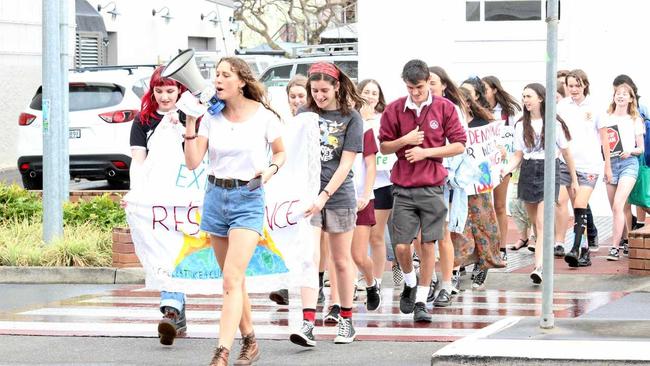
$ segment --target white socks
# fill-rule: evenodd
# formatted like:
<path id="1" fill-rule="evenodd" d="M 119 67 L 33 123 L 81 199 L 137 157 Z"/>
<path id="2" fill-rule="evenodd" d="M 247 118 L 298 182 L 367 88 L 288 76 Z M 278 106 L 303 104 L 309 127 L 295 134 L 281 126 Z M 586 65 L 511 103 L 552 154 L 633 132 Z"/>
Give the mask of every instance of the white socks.
<path id="1" fill-rule="evenodd" d="M 417 284 L 417 278 L 415 272 L 416 271 L 412 271 L 408 273 L 403 273 L 404 277 L 405 284 L 409 287 L 415 287 Z"/>
<path id="2" fill-rule="evenodd" d="M 417 286 L 416 300 L 415 301 L 416 303 L 420 302 L 422 303 L 426 303 L 427 298 L 429 290 L 429 286 Z"/>

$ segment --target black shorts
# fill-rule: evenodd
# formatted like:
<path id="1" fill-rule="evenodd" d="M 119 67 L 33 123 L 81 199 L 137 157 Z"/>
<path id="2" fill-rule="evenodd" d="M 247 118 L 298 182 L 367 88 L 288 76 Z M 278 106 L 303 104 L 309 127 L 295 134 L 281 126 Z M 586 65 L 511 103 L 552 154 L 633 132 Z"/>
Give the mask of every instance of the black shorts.
<path id="1" fill-rule="evenodd" d="M 392 185 L 387 185 L 389 186 L 382 187 L 374 190 L 374 205 L 376 210 L 389 210 L 393 208 L 393 204 Z"/>

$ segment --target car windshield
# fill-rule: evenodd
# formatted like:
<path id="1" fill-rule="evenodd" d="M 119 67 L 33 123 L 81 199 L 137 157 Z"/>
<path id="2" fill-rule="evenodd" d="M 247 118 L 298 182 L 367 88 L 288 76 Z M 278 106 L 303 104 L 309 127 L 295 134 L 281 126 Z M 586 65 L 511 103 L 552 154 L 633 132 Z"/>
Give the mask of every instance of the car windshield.
<path id="1" fill-rule="evenodd" d="M 124 89 L 117 85 L 112 84 L 69 83 L 69 111 L 77 111 L 97 109 L 118 105 L 122 100 L 124 96 Z M 37 110 L 42 110 L 42 87 L 39 87 L 30 104 L 30 108 Z"/>

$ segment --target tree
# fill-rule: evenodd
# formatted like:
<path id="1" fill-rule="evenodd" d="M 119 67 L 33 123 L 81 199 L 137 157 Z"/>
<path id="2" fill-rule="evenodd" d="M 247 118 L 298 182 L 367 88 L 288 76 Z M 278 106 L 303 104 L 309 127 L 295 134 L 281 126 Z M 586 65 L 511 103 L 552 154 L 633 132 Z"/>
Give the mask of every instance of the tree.
<path id="1" fill-rule="evenodd" d="M 250 30 L 260 35 L 271 48 L 277 50 L 283 50 L 276 42 L 278 34 L 289 27 L 295 27 L 295 31 L 309 44 L 319 44 L 321 34 L 331 23 L 340 25 L 345 16 L 345 9 L 352 5 L 356 4 L 356 0 L 239 0 L 235 2 L 234 19 L 240 21 Z M 273 18 L 276 14 L 280 14 L 282 21 L 280 26 L 273 25 Z"/>

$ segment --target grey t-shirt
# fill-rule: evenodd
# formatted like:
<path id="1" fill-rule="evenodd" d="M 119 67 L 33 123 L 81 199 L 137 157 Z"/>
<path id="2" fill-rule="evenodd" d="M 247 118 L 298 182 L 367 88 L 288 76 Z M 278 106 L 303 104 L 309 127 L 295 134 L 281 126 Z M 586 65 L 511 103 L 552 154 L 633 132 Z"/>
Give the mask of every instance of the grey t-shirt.
<path id="1" fill-rule="evenodd" d="M 321 189 L 324 189 L 331 179 L 339 165 L 343 150 L 358 153 L 363 152 L 363 122 L 361 116 L 356 110 L 352 110 L 348 115 L 343 115 L 339 109 L 334 111 L 325 111 L 320 113 L 319 117 L 321 156 Z M 337 191 L 333 192 L 331 198 L 326 202 L 325 207 L 330 209 L 349 208 L 357 208 L 355 188 L 352 178 L 353 173 L 351 169 L 346 178 Z M 310 110 L 306 108 L 302 108 L 299 112 L 306 112 Z"/>

